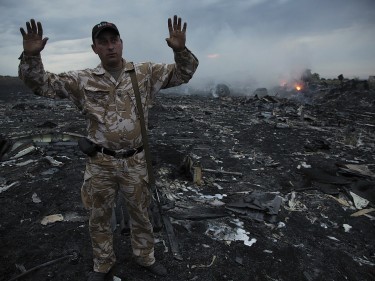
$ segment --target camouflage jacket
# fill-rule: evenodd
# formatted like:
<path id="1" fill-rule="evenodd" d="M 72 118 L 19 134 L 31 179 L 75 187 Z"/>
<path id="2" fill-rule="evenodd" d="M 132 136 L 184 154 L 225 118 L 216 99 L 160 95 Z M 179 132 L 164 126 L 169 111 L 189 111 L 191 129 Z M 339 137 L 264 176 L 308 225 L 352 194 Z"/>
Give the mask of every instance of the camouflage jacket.
<path id="1" fill-rule="evenodd" d="M 123 69 L 117 81 L 100 65 L 93 69 L 88 69 L 57 74 L 46 72 L 40 56 L 22 56 L 19 66 L 19 76 L 35 94 L 51 98 L 69 98 L 86 117 L 88 138 L 100 145 L 113 150 L 128 149 L 140 146 L 142 142 L 140 123 L 137 113 L 135 97 L 129 73 L 134 67 L 138 82 L 146 123 L 148 118 L 148 106 L 154 96 L 159 90 L 187 83 L 192 77 L 198 65 L 198 59 L 186 48 L 183 52 L 174 52 L 175 64 L 164 64 L 147 62 L 143 63 L 133 64 L 124 60 Z"/>

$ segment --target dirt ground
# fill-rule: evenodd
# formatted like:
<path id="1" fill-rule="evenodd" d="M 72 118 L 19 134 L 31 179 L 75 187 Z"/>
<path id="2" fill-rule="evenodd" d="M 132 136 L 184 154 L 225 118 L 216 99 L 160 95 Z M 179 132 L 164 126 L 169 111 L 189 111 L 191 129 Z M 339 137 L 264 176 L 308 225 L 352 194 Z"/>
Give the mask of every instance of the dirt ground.
<path id="1" fill-rule="evenodd" d="M 158 96 L 150 117 L 150 140 L 156 180 L 165 205 L 163 209 L 164 215 L 170 218 L 182 260 L 175 259 L 165 228 L 156 234 L 156 258 L 168 268 L 168 277 L 159 279 L 137 266 L 132 259 L 129 236 L 117 228 L 114 234 L 117 263 L 112 273 L 122 281 L 164 280 L 168 281 L 187 280 L 280 280 L 375 280 L 375 221 L 374 212 L 354 217 L 350 215 L 359 211 L 349 191 L 359 194 L 370 202 L 363 209 L 374 208 L 375 175 L 375 92 L 367 90 L 340 92 L 328 91 L 316 93 L 312 103 L 302 103 L 297 100 L 276 98 L 236 97 L 213 98 L 208 96 L 167 94 Z M 26 270 L 40 266 L 17 280 L 85 280 L 92 266 L 92 255 L 88 230 L 87 214 L 81 203 L 80 193 L 86 157 L 78 148 L 72 136 L 85 133 L 84 119 L 70 102 L 49 100 L 35 96 L 15 79 L 2 78 L 0 86 L 1 138 L 11 143 L 21 140 L 29 144 L 29 151 L 20 157 L 11 152 L 4 154 L 0 164 L 0 280 L 12 280 Z M 281 206 L 273 216 L 250 208 L 241 213 L 227 207 L 236 202 L 243 202 L 256 192 L 281 198 Z M 181 164 L 187 155 L 204 169 L 201 185 L 195 184 L 192 178 L 181 169 Z M 63 220 L 44 225 L 40 222 L 47 216 L 61 214 Z M 350 163 L 361 170 L 347 169 Z M 253 213 L 261 214 L 260 218 L 251 217 Z M 68 133 L 69 140 L 60 139 Z"/>

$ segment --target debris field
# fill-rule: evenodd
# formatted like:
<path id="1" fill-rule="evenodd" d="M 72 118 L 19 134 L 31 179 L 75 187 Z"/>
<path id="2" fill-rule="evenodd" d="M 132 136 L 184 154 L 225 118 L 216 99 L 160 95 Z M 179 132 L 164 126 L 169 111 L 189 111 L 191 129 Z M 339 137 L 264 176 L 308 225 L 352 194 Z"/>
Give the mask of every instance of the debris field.
<path id="1" fill-rule="evenodd" d="M 149 133 L 155 178 L 165 224 L 162 230 L 155 233 L 157 258 L 167 267 L 169 274 L 162 280 L 279 280 L 375 280 L 375 91 L 366 89 L 342 89 L 323 86 L 316 90 L 294 93 L 288 96 L 237 96 L 183 95 L 173 91 L 158 95 L 150 112 Z M 33 95 L 17 78 L 2 77 L 0 81 L 0 205 L 0 280 L 84 280 L 92 265 L 87 213 L 81 202 L 80 193 L 85 165 L 85 155 L 78 149 L 77 140 L 86 133 L 84 118 L 68 100 L 51 100 Z M 116 215 L 114 234 L 117 263 L 113 270 L 114 280 L 133 281 L 155 280 L 156 278 L 137 266 L 132 259 L 129 231 Z"/>

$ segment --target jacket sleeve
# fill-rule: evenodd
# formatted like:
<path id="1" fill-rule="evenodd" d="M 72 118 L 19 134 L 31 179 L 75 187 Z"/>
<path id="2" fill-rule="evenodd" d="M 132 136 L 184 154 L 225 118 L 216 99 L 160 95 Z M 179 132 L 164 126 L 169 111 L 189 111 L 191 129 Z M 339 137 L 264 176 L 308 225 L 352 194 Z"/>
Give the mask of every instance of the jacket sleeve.
<path id="1" fill-rule="evenodd" d="M 198 66 L 199 61 L 189 49 L 186 48 L 182 51 L 178 52 L 174 52 L 174 56 L 175 64 L 151 64 L 151 75 L 152 93 L 155 93 L 161 89 L 164 89 L 180 85 L 189 81 L 193 76 Z"/>
<path id="2" fill-rule="evenodd" d="M 55 99 L 70 98 L 80 109 L 82 105 L 81 91 L 79 89 L 79 77 L 78 72 L 71 71 L 66 73 L 56 74 L 45 71 L 42 61 L 41 56 L 26 56 L 22 54 L 20 58 L 20 62 L 18 70 L 18 77 L 37 95 Z"/>

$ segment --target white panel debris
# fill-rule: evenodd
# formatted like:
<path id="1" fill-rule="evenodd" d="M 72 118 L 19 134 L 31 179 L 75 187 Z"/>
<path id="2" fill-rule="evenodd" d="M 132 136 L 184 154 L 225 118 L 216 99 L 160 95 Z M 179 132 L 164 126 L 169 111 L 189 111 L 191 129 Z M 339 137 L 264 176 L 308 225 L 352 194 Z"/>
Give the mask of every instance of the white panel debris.
<path id="1" fill-rule="evenodd" d="M 301 167 L 304 168 L 309 168 L 313 167 L 305 162 L 301 162 L 297 167 L 297 169 L 301 169 Z"/>
<path id="2" fill-rule="evenodd" d="M 32 196 L 32 201 L 37 204 L 43 202 L 41 200 L 35 192 L 34 192 Z"/>
<path id="3" fill-rule="evenodd" d="M 33 163 L 38 162 L 38 160 L 32 160 L 30 159 L 16 164 L 15 165 L 19 167 L 25 166 Z"/>
<path id="4" fill-rule="evenodd" d="M 10 158 L 12 159 L 19 158 L 32 152 L 36 150 L 36 147 L 32 145 L 28 146 L 30 147 L 26 147 L 26 148 L 21 150 L 16 154 L 12 157 Z"/>
<path id="5" fill-rule="evenodd" d="M 367 199 L 363 198 L 356 194 L 350 191 L 350 195 L 352 196 L 354 204 L 357 209 L 362 209 L 366 207 L 369 203 L 369 201 Z"/>
<path id="6" fill-rule="evenodd" d="M 19 182 L 14 182 L 8 185 L 0 186 L 0 193 L 4 192 L 5 191 L 6 191 L 13 186 L 17 185 Z"/>
<path id="7" fill-rule="evenodd" d="M 207 235 L 216 240 L 226 241 L 228 244 L 232 241 L 243 241 L 245 246 L 251 246 L 258 241 L 254 238 L 250 239 L 248 235 L 249 233 L 243 227 L 243 222 L 237 219 L 233 219 L 229 222 L 236 225 L 236 227 L 232 227 L 227 224 L 223 222 L 222 223 L 218 222 L 210 222 L 208 228 L 205 233 Z"/>
<path id="8" fill-rule="evenodd" d="M 290 192 L 290 198 L 288 201 L 287 205 L 284 205 L 284 208 L 290 211 L 303 211 L 307 210 L 307 207 L 300 201 L 296 199 L 296 192 L 292 192 L 291 194 Z"/>
<path id="9" fill-rule="evenodd" d="M 43 218 L 41 222 L 42 225 L 46 225 L 52 223 L 59 222 L 64 220 L 63 216 L 60 214 L 52 214 L 54 215 L 50 215 Z"/>
<path id="10" fill-rule="evenodd" d="M 60 167 L 64 165 L 64 163 L 56 160 L 52 157 L 50 156 L 46 156 L 45 158 L 51 165 Z"/>
<path id="11" fill-rule="evenodd" d="M 343 224 L 343 229 L 344 227 L 345 232 L 349 232 L 352 227 L 353 226 L 351 226 L 347 224 Z"/>
<path id="12" fill-rule="evenodd" d="M 357 262 L 358 264 L 362 266 L 363 265 L 375 266 L 375 263 L 374 263 L 370 261 L 365 257 L 361 258 L 362 257 L 353 257 L 353 260 Z"/>

